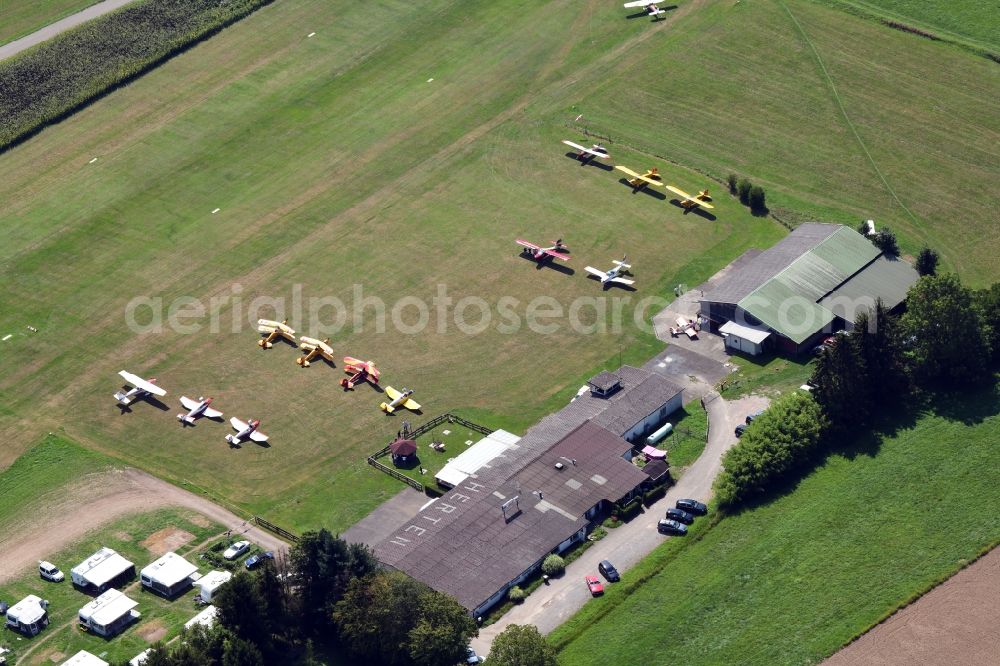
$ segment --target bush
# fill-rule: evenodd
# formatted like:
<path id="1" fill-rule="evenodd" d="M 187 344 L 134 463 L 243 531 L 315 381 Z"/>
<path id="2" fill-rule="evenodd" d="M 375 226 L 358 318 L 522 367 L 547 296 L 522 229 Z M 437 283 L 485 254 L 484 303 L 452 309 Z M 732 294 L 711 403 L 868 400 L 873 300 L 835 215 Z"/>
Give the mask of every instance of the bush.
<path id="1" fill-rule="evenodd" d="M 664 484 L 652 489 L 644 494 L 643 499 L 644 504 L 648 507 L 649 506 L 665 496 L 668 487 Z"/>
<path id="2" fill-rule="evenodd" d="M 749 200 L 748 204 L 753 214 L 761 214 L 766 213 L 765 193 L 762 187 L 758 186 L 753 186 L 750 191 L 748 196 Z"/>
<path id="3" fill-rule="evenodd" d="M 121 10 L 90 21 L 78 28 L 52 38 L 35 48 L 0 63 L 0 152 L 49 124 L 56 122 L 89 102 L 137 77 L 194 44 L 251 13 L 272 0 L 173 0 L 169 2 L 147 0 L 132 4 Z"/>
<path id="4" fill-rule="evenodd" d="M 736 195 L 737 190 L 737 185 L 738 179 L 735 174 L 730 173 L 727 177 L 727 183 L 729 190 L 730 194 Z"/>
<path id="5" fill-rule="evenodd" d="M 515 587 L 510 588 L 507 594 L 508 600 L 516 604 L 520 604 L 526 599 L 527 595 L 525 591 L 518 586 L 513 586 Z"/>
<path id="6" fill-rule="evenodd" d="M 600 541 L 608 535 L 607 531 L 604 527 L 598 526 L 590 533 L 589 539 L 594 542 Z"/>
<path id="7" fill-rule="evenodd" d="M 939 258 L 938 253 L 928 247 L 924 247 L 920 252 L 917 257 L 915 264 L 915 268 L 920 276 L 935 275 Z"/>
<path id="8" fill-rule="evenodd" d="M 617 517 L 622 521 L 627 521 L 635 517 L 641 510 L 642 506 L 641 502 L 637 499 L 617 508 Z"/>
<path id="9" fill-rule="evenodd" d="M 737 187 L 737 191 L 740 201 L 745 205 L 749 205 L 749 197 L 752 185 L 748 179 L 743 178 L 738 181 Z"/>
<path id="10" fill-rule="evenodd" d="M 542 569 L 543 573 L 551 577 L 561 575 L 565 569 L 565 562 L 561 556 L 554 554 L 549 554 L 542 563 Z"/>
<path id="11" fill-rule="evenodd" d="M 884 227 L 872 237 L 872 243 L 888 256 L 899 256 L 899 250 L 895 234 L 888 227 Z"/>

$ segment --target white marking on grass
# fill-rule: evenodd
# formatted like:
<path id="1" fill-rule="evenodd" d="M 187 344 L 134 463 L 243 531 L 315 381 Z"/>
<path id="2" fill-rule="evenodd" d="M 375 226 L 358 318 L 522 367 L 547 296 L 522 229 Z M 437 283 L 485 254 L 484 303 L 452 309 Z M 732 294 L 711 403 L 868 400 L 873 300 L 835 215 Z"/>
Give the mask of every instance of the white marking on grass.
<path id="1" fill-rule="evenodd" d="M 99 160 L 97 159 L 99 158 L 95 157 L 93 159 L 89 161 L 89 164 L 92 164 Z"/>
<path id="2" fill-rule="evenodd" d="M 434 80 L 434 78 L 429 78 L 427 81 L 427 83 L 433 82 Z"/>
<path id="3" fill-rule="evenodd" d="M 13 336 L 13 334 L 7 334 L 2 340 L 2 341 L 6 341 L 12 338 Z"/>
<path id="4" fill-rule="evenodd" d="M 217 213 L 222 209 L 219 208 L 217 208 L 212 211 L 212 214 L 216 214 Z"/>
<path id="5" fill-rule="evenodd" d="M 443 430 L 442 434 L 445 435 L 450 435 L 451 433 L 451 431 L 446 429 L 447 430 Z"/>
<path id="6" fill-rule="evenodd" d="M 466 440 L 464 444 L 468 446 L 473 444 L 473 440 Z"/>
<path id="7" fill-rule="evenodd" d="M 312 32 L 306 37 L 310 38 L 316 35 L 316 32 Z"/>

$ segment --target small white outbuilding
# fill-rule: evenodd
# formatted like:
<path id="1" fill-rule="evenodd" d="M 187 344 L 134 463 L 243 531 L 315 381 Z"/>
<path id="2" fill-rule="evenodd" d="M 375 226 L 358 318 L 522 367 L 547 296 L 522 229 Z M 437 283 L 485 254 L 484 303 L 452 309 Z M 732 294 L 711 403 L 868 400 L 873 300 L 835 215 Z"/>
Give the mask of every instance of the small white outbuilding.
<path id="1" fill-rule="evenodd" d="M 29 595 L 7 610 L 5 625 L 28 636 L 34 636 L 41 632 L 49 623 L 47 612 L 48 602 L 35 595 Z"/>
<path id="2" fill-rule="evenodd" d="M 66 661 L 62 663 L 62 666 L 109 666 L 108 662 L 84 650 L 81 650 Z"/>
<path id="3" fill-rule="evenodd" d="M 204 602 L 208 603 L 212 602 L 214 593 L 232 578 L 233 574 L 227 571 L 214 570 L 207 573 L 194 584 L 199 588 L 199 595 Z"/>

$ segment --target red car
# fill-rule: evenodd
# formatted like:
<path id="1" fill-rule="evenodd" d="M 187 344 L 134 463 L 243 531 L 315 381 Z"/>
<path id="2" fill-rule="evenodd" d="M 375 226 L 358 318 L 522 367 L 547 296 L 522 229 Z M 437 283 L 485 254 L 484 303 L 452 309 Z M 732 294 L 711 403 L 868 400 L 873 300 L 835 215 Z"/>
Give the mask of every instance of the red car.
<path id="1" fill-rule="evenodd" d="M 596 576 L 588 575 L 585 579 L 587 586 L 592 596 L 598 596 L 604 593 L 603 585 Z"/>

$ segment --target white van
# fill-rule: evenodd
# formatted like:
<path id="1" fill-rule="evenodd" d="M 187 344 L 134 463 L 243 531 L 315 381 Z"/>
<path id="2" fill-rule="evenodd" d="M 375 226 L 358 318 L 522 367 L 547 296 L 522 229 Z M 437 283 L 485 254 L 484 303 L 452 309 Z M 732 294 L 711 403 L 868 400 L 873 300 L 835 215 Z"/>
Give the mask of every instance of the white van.
<path id="1" fill-rule="evenodd" d="M 54 582 L 60 582 L 64 580 L 64 574 L 52 563 L 45 561 L 39 561 L 39 573 L 42 578 Z"/>

